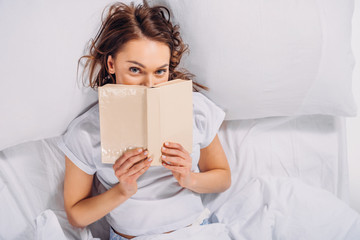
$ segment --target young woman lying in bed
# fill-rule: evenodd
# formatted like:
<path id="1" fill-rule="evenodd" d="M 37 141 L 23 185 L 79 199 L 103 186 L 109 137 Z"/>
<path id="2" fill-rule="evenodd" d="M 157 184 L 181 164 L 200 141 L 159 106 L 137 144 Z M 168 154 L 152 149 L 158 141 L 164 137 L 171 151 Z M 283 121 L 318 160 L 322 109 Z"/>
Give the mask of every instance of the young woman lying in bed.
<path id="1" fill-rule="evenodd" d="M 84 227 L 105 216 L 111 226 L 110 239 L 128 239 L 141 235 L 165 233 L 189 226 L 200 220 L 200 224 L 207 223 L 206 217 L 201 217 L 204 210 L 199 193 L 212 193 L 221 192 L 229 188 L 231 180 L 228 162 L 218 138 L 217 132 L 224 118 L 224 112 L 212 102 L 199 93 L 193 92 L 194 119 L 193 123 L 193 152 L 189 153 L 179 143 L 165 142 L 162 149 L 163 167 L 150 167 L 152 154 L 145 149 L 131 149 L 115 161 L 114 165 L 101 163 L 101 157 L 98 104 L 79 117 L 72 121 L 59 144 L 66 156 L 66 170 L 64 186 L 64 198 L 66 211 L 69 222 L 76 227 Z M 190 74 L 176 70 L 182 55 L 187 50 L 179 34 L 179 28 L 170 22 L 169 10 L 164 7 L 151 7 L 146 4 L 136 6 L 117 3 L 109 8 L 108 13 L 97 35 L 91 44 L 90 53 L 86 58 L 85 69 L 89 70 L 90 86 L 94 88 L 110 83 L 151 86 L 178 78 L 189 79 Z M 91 189 L 95 172 L 104 188 L 98 196 L 91 196 Z"/>

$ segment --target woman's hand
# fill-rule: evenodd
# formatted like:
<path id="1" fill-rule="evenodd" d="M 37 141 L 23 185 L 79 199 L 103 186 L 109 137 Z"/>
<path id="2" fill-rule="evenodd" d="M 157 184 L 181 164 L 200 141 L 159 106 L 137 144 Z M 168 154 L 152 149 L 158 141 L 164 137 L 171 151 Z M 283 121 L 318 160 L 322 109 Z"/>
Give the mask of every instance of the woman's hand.
<path id="1" fill-rule="evenodd" d="M 115 174 L 119 181 L 117 186 L 119 190 L 120 194 L 128 198 L 129 198 L 137 192 L 137 180 L 142 174 L 146 172 L 150 165 L 153 159 L 148 158 L 148 152 L 140 148 L 136 149 L 130 150 L 126 152 L 114 163 L 113 167 Z"/>
<path id="2" fill-rule="evenodd" d="M 186 188 L 190 188 L 192 181 L 192 174 L 191 170 L 192 166 L 192 159 L 189 153 L 183 148 L 181 144 L 168 142 L 163 144 L 162 151 L 162 156 L 163 166 L 168 169 L 171 170 L 173 175 L 182 187 Z"/>

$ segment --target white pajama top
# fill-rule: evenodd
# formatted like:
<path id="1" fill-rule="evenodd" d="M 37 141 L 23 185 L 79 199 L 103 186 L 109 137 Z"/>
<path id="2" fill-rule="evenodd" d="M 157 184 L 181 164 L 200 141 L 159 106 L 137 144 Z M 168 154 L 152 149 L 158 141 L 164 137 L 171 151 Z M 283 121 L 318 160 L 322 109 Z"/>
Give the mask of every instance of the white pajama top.
<path id="1" fill-rule="evenodd" d="M 203 206 L 201 200 L 200 195 L 188 189 L 181 187 L 173 176 L 171 171 L 162 166 L 155 166 L 149 168 L 137 181 L 138 187 L 138 191 L 130 198 L 106 215 L 106 218 L 110 225 L 118 232 L 129 235 L 136 236 L 162 233 L 185 227 L 193 223 L 203 210 Z M 99 108 L 97 103 L 94 106 L 71 122 L 66 132 L 58 142 L 58 146 L 71 161 L 84 172 L 91 175 L 95 174 L 104 187 L 103 192 L 114 186 L 118 182 L 111 164 L 103 164 L 101 161 L 101 151 L 99 121 Z M 192 161 L 192 171 L 199 172 L 198 163 L 200 155 L 200 149 L 208 146 L 213 140 L 217 133 L 220 126 L 224 119 L 225 113 L 217 106 L 203 95 L 195 92 L 193 95 L 193 152 L 191 153 Z"/>

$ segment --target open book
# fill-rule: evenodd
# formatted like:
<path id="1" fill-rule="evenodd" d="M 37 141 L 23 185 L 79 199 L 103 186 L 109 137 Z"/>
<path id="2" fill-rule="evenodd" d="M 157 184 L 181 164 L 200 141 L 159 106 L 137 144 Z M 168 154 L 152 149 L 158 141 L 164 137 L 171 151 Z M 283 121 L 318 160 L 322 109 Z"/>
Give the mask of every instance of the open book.
<path id="1" fill-rule="evenodd" d="M 192 81 L 177 79 L 160 84 L 150 88 L 145 86 L 116 84 L 108 84 L 98 88 L 99 102 L 100 125 L 101 147 L 102 152 L 101 157 L 103 163 L 113 163 L 125 152 L 130 149 L 141 147 L 148 150 L 149 154 L 153 159 L 152 166 L 161 165 L 161 148 L 166 141 L 180 143 L 188 152 L 192 153 L 192 130 L 193 126 L 192 89 Z"/>

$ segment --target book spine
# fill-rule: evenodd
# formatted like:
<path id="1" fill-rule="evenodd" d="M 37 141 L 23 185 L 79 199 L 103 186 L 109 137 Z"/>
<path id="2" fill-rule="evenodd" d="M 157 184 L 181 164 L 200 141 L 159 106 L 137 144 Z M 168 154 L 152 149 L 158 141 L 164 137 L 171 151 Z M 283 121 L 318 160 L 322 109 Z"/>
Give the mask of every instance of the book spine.
<path id="1" fill-rule="evenodd" d="M 161 141 L 160 110 L 160 98 L 159 89 L 155 88 L 148 88 L 146 92 L 147 98 L 146 104 L 147 112 L 147 147 L 150 154 L 153 159 L 152 166 L 157 166 L 161 165 Z"/>

